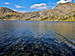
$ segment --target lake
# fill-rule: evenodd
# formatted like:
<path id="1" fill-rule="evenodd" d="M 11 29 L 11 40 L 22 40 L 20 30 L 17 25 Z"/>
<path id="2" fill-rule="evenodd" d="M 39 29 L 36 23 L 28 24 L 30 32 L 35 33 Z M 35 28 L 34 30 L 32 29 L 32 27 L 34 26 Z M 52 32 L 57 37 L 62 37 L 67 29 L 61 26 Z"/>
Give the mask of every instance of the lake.
<path id="1" fill-rule="evenodd" d="M 41 21 L 0 21 L 0 56 L 74 56 L 75 54 L 75 22 L 57 22 Z"/>

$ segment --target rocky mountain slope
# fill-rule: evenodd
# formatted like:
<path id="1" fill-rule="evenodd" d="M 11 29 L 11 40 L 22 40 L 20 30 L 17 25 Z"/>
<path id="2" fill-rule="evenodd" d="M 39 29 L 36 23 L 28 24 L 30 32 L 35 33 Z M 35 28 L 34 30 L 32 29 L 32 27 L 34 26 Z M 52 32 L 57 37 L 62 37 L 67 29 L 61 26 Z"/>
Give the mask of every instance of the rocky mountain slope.
<path id="1" fill-rule="evenodd" d="M 66 3 L 62 4 L 59 4 L 54 8 L 50 10 L 47 10 L 35 12 L 23 13 L 16 12 L 10 9 L 2 7 L 0 7 L 0 19 L 3 20 L 32 20 L 36 21 L 34 20 L 41 21 L 46 21 L 44 20 L 49 21 L 75 21 L 75 3 Z"/>
<path id="2" fill-rule="evenodd" d="M 0 7 L 0 15 L 3 15 L 5 13 L 14 12 L 16 12 L 12 10 L 4 7 Z"/>
<path id="3" fill-rule="evenodd" d="M 0 20 L 14 20 L 18 19 L 21 15 L 21 13 L 17 12 L 5 7 L 0 7 Z"/>

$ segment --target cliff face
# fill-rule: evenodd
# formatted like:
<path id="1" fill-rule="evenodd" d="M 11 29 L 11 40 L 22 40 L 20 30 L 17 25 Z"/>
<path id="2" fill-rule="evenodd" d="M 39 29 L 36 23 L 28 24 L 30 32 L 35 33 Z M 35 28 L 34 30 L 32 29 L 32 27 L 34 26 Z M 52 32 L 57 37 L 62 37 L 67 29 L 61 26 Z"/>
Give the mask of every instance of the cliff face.
<path id="1" fill-rule="evenodd" d="M 6 19 L 10 20 L 14 20 L 12 19 L 18 20 L 16 19 L 23 20 L 41 20 L 54 21 L 66 21 L 64 20 L 69 21 L 75 21 L 75 3 L 66 3 L 64 4 L 59 4 L 54 8 L 50 10 L 47 10 L 35 12 L 25 13 L 26 14 L 19 13 L 7 8 L 1 7 L 0 10 L 0 19 L 5 19 L 8 20 Z"/>
<path id="2" fill-rule="evenodd" d="M 59 15 L 67 15 L 67 13 L 70 17 L 71 15 L 68 14 L 70 13 L 72 13 L 70 12 L 75 11 L 75 3 L 66 3 L 64 4 L 59 4 L 53 9 L 55 12 L 56 13 Z"/>
<path id="3" fill-rule="evenodd" d="M 50 19 L 52 20 L 53 19 L 53 20 L 67 20 L 67 19 L 74 19 L 75 18 L 75 3 L 65 3 L 65 4 L 59 4 L 54 8 L 52 10 L 46 10 L 41 12 L 42 15 L 43 15 L 43 18 L 46 15 Z M 43 14 L 44 14 L 44 15 Z M 74 17 L 74 18 L 73 18 Z"/>

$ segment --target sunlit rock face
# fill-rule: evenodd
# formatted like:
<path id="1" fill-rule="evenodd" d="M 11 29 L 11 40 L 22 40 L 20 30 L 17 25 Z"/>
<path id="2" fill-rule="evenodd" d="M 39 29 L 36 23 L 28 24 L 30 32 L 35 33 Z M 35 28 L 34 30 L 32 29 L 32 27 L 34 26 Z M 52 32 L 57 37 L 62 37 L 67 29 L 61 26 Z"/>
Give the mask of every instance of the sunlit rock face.
<path id="1" fill-rule="evenodd" d="M 16 19 L 22 17 L 20 15 L 21 13 L 14 11 L 11 9 L 4 7 L 0 7 L 0 19 L 2 20 L 6 19 L 4 20 L 8 20 L 13 19 L 11 20 Z"/>
<path id="2" fill-rule="evenodd" d="M 5 19 L 3 18 L 10 20 L 12 18 L 13 20 L 13 18 L 17 20 L 17 19 L 22 20 L 54 20 L 67 19 L 73 18 L 75 21 L 75 3 L 71 3 L 70 1 L 72 0 L 68 0 L 64 1 L 66 0 L 62 0 L 58 2 L 60 4 L 57 4 L 55 8 L 49 10 L 47 9 L 43 11 L 32 12 L 26 13 L 22 13 L 16 12 L 10 9 L 4 7 L 0 7 L 0 19 Z M 67 3 L 66 4 L 66 2 L 67 2 Z M 15 12 L 15 13 L 14 14 L 14 12 Z"/>
<path id="3" fill-rule="evenodd" d="M 16 12 L 12 10 L 4 7 L 0 7 L 0 15 L 3 14 L 8 13 L 12 12 L 10 13 Z"/>

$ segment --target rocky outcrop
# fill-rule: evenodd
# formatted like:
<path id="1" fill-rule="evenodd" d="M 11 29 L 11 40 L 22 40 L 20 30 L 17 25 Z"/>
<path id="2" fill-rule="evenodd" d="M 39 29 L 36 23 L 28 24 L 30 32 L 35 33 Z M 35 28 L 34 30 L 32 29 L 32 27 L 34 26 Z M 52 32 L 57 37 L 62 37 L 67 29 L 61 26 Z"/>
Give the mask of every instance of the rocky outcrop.
<path id="1" fill-rule="evenodd" d="M 40 11 L 36 12 L 22 13 L 16 12 L 10 9 L 2 7 L 0 9 L 0 19 L 3 20 L 1 19 L 5 19 L 8 20 L 6 19 L 10 20 L 14 20 L 12 19 L 19 20 L 41 20 L 54 21 L 66 21 L 64 20 L 69 21 L 74 21 L 75 19 L 75 3 L 71 3 L 67 2 L 69 3 L 59 4 L 54 8 L 49 10 Z"/>

